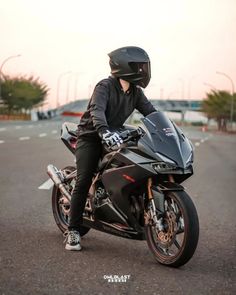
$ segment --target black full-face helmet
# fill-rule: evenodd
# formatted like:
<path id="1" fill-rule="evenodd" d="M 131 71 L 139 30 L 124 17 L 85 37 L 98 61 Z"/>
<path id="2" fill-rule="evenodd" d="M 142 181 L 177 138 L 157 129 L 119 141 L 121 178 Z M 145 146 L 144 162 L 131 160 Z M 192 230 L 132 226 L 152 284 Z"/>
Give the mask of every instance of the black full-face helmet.
<path id="1" fill-rule="evenodd" d="M 133 84 L 138 85 L 144 88 L 147 86 L 151 78 L 151 74 L 150 61 L 148 54 L 142 49 L 138 47 L 132 46 L 123 47 L 115 50 L 107 54 L 110 58 L 109 65 L 110 63 L 111 73 L 112 75 L 118 78 L 120 78 Z"/>

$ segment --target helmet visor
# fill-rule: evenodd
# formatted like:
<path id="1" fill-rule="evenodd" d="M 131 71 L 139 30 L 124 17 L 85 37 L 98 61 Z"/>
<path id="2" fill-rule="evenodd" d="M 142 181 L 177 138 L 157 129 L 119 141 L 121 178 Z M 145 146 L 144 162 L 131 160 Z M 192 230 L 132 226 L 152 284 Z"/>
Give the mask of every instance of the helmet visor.
<path id="1" fill-rule="evenodd" d="M 147 86 L 151 78 L 151 75 L 150 62 L 130 62 L 129 65 L 133 72 L 135 77 L 136 77 L 136 81 L 134 81 L 135 84 L 140 86 L 144 88 Z"/>
<path id="2" fill-rule="evenodd" d="M 134 62 L 130 62 L 129 64 L 131 69 L 132 69 L 134 73 L 144 75 L 146 75 L 150 73 L 150 63 L 147 62 L 143 63 Z"/>

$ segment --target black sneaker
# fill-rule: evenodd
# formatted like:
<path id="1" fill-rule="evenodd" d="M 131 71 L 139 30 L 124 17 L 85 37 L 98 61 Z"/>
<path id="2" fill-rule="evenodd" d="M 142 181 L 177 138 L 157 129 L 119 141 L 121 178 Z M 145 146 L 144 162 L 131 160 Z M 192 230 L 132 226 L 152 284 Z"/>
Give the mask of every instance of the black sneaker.
<path id="1" fill-rule="evenodd" d="M 66 231 L 64 234 L 64 235 L 66 238 L 65 240 L 66 244 L 65 249 L 68 250 L 73 250 L 78 251 L 82 249 L 80 242 L 81 240 L 79 232 L 75 230 L 70 230 L 72 231 Z"/>

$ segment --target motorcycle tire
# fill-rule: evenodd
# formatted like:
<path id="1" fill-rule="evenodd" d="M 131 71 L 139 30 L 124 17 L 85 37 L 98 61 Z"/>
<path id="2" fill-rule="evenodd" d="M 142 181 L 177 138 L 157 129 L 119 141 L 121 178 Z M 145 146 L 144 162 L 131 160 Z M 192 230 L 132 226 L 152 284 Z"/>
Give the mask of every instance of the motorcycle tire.
<path id="1" fill-rule="evenodd" d="M 160 264 L 173 267 L 179 267 L 187 263 L 192 257 L 197 247 L 199 235 L 199 222 L 197 212 L 193 202 L 189 196 L 185 191 L 167 191 L 165 194 L 165 211 L 163 219 L 164 228 L 162 232 L 158 231 L 154 225 L 149 222 L 145 227 L 145 233 L 148 246 L 155 258 Z"/>

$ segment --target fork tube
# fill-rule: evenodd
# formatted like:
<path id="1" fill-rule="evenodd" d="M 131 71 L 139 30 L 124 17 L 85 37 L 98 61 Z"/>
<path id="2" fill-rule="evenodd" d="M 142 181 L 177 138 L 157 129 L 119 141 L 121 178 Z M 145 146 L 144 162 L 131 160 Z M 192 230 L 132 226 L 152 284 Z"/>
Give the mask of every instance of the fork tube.
<path id="1" fill-rule="evenodd" d="M 152 183 L 152 178 L 148 178 L 147 186 L 148 190 L 148 199 L 151 200 L 153 199 L 153 193 L 151 189 Z"/>
<path id="2" fill-rule="evenodd" d="M 175 182 L 173 175 L 169 174 L 169 181 L 171 182 Z"/>
<path id="3" fill-rule="evenodd" d="M 153 196 L 153 193 L 151 189 L 152 183 L 152 178 L 148 178 L 147 189 L 148 187 L 148 198 L 150 202 L 149 209 L 151 216 L 151 218 L 154 223 L 154 224 L 159 231 L 162 231 L 164 228 L 162 222 L 162 217 L 158 219 L 156 212 L 156 207 Z"/>

